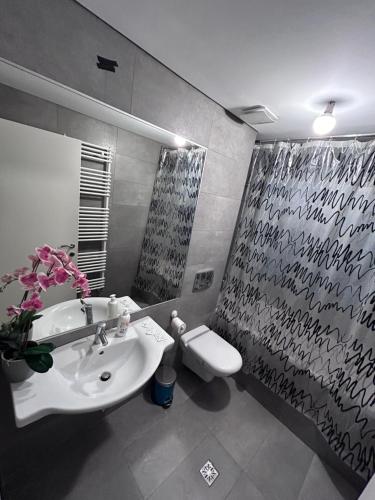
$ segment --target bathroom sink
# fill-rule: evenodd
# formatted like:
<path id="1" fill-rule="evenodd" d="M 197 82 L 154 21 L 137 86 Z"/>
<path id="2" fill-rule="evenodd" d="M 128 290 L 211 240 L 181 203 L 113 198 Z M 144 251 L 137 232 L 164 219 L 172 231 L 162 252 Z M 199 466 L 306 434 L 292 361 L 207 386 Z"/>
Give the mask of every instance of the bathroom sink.
<path id="1" fill-rule="evenodd" d="M 54 365 L 46 374 L 35 373 L 24 382 L 11 384 L 11 389 L 13 400 L 17 427 L 22 427 L 49 414 L 62 413 L 70 414 L 90 412 L 109 407 L 127 399 L 136 392 L 148 381 L 159 366 L 163 353 L 173 345 L 174 341 L 162 328 L 149 317 L 145 317 L 130 324 L 126 336 L 122 338 L 116 337 L 115 330 L 107 332 L 108 346 L 93 345 L 93 336 L 86 337 L 58 348 L 53 353 Z"/>
<path id="2" fill-rule="evenodd" d="M 33 340 L 37 340 L 64 332 L 73 329 L 85 326 L 86 322 L 86 317 L 82 309 L 82 305 L 79 299 L 74 299 L 57 304 L 41 311 L 42 317 L 33 323 L 33 329 L 32 336 Z M 110 299 L 107 297 L 94 297 L 85 299 L 86 304 L 92 304 L 93 308 L 93 322 L 104 321 L 107 319 L 107 304 Z M 118 299 L 121 313 L 124 307 L 128 308 L 130 313 L 141 309 L 130 297 L 126 296 Z"/>

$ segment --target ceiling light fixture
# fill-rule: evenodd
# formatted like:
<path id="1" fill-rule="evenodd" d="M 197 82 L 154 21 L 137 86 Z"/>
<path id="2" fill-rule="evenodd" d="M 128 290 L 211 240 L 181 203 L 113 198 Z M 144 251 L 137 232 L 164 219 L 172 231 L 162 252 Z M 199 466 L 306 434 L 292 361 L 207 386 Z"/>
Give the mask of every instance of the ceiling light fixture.
<path id="1" fill-rule="evenodd" d="M 182 137 L 177 135 L 174 137 L 174 141 L 177 147 L 184 147 L 186 144 L 186 140 Z"/>
<path id="2" fill-rule="evenodd" d="M 313 125 L 313 129 L 316 134 L 321 135 L 325 135 L 332 131 L 336 124 L 336 119 L 333 115 L 333 110 L 335 105 L 335 101 L 329 101 L 326 108 L 325 112 L 319 116 L 314 119 Z"/>

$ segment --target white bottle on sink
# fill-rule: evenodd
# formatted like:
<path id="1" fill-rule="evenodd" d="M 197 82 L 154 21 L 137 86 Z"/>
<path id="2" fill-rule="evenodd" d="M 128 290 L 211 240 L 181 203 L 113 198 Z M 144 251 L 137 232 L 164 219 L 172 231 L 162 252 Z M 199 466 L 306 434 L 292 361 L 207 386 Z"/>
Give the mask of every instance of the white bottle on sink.
<path id="1" fill-rule="evenodd" d="M 112 294 L 111 296 L 110 294 L 110 300 L 107 304 L 107 319 L 111 319 L 115 318 L 119 316 L 119 304 L 116 298 L 116 294 Z"/>
<path id="2" fill-rule="evenodd" d="M 118 324 L 117 335 L 118 337 L 122 337 L 125 336 L 131 320 L 131 317 L 128 309 L 126 307 L 122 315 L 120 316 Z"/>

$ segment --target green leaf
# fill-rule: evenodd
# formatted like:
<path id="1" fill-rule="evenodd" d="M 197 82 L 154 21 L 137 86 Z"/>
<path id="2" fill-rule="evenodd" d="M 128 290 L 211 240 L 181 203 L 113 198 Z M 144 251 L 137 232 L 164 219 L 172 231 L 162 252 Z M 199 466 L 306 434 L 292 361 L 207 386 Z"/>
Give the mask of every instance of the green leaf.
<path id="1" fill-rule="evenodd" d="M 49 353 L 54 350 L 55 346 L 51 343 L 41 343 L 41 344 L 33 346 L 29 346 L 24 350 L 24 354 L 28 356 L 35 356 L 46 353 Z"/>
<path id="2" fill-rule="evenodd" d="M 7 330 L 3 330 L 1 331 L 0 332 L 0 340 L 7 342 L 14 343 L 23 339 L 23 335 L 21 332 L 17 331 Z"/>
<path id="3" fill-rule="evenodd" d="M 48 371 L 53 365 L 53 360 L 52 356 L 48 353 L 44 353 L 37 355 L 32 355 L 30 356 L 24 353 L 24 358 L 29 367 L 36 372 L 40 373 L 44 373 Z"/>

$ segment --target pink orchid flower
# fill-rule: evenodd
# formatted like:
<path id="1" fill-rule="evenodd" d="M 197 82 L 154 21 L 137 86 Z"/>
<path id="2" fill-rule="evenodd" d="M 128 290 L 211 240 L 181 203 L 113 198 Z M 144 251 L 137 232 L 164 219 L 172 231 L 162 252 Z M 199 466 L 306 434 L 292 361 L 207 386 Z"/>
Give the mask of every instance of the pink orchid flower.
<path id="1" fill-rule="evenodd" d="M 21 275 L 25 274 L 25 273 L 30 270 L 29 269 L 28 267 L 23 267 L 16 269 L 13 274 L 17 278 Z"/>
<path id="2" fill-rule="evenodd" d="M 43 303 L 40 299 L 39 293 L 35 292 L 34 292 L 30 298 L 22 303 L 21 305 L 21 309 L 23 310 L 27 310 L 31 311 L 35 310 L 39 310 L 43 308 Z"/>
<path id="3" fill-rule="evenodd" d="M 71 275 L 65 268 L 61 267 L 56 267 L 53 271 L 53 276 L 55 281 L 57 285 L 61 285 L 65 283 L 70 277 Z"/>
<path id="4" fill-rule="evenodd" d="M 51 257 L 52 255 L 53 248 L 48 245 L 45 244 L 45 246 L 35 248 L 36 254 L 43 264 L 53 264 L 54 262 Z"/>
<path id="5" fill-rule="evenodd" d="M 69 262 L 70 264 L 70 258 L 64 250 L 60 249 L 57 249 L 53 251 L 54 255 L 60 260 L 62 264 L 67 265 Z"/>
<path id="6" fill-rule="evenodd" d="M 29 290 L 33 289 L 37 281 L 37 275 L 35 272 L 32 272 L 19 276 L 18 281 L 22 284 L 25 289 Z"/>
<path id="7" fill-rule="evenodd" d="M 10 273 L 7 273 L 0 278 L 2 283 L 8 284 L 12 282 L 13 281 L 15 277 Z"/>
<path id="8" fill-rule="evenodd" d="M 86 274 L 82 273 L 81 274 L 77 279 L 76 278 L 72 285 L 72 288 L 79 288 L 83 289 L 84 288 L 88 288 L 88 281 L 86 277 Z"/>
<path id="9" fill-rule="evenodd" d="M 47 276 L 45 273 L 41 272 L 37 275 L 38 282 L 41 288 L 45 291 L 51 286 L 55 286 L 57 284 L 55 280 L 54 276 Z"/>
<path id="10" fill-rule="evenodd" d="M 62 262 L 56 255 L 52 254 L 51 253 L 49 262 L 44 262 L 43 264 L 50 267 L 50 266 L 63 267 L 63 263 Z"/>
<path id="11" fill-rule="evenodd" d="M 20 308 L 14 305 L 10 305 L 12 306 L 8 306 L 6 310 L 7 310 L 7 315 L 10 317 L 18 316 L 22 312 Z"/>
<path id="12" fill-rule="evenodd" d="M 36 255 L 28 255 L 28 259 L 31 260 L 33 264 L 34 264 L 39 261 L 39 257 Z"/>
<path id="13" fill-rule="evenodd" d="M 35 311 L 43 308 L 43 303 L 40 298 L 41 291 L 47 291 L 49 287 L 63 284 L 71 278 L 74 278 L 73 288 L 79 288 L 82 293 L 82 297 L 89 297 L 91 292 L 86 273 L 81 272 L 64 249 L 56 249 L 46 244 L 35 249 L 37 255 L 29 255 L 28 258 L 32 263 L 32 271 L 27 267 L 22 267 L 15 270 L 14 273 L 8 273 L 0 277 L 0 283 L 7 285 L 16 280 L 21 284 L 23 288 L 29 292 L 29 296 L 24 300 L 20 306 L 10 305 L 7 309 L 8 316 L 13 317 L 20 315 L 24 311 Z M 47 271 L 37 273 L 37 268 L 41 263 L 49 268 Z M 0 291 L 6 287 L 3 285 Z"/>
<path id="14" fill-rule="evenodd" d="M 77 279 L 84 274 L 81 272 L 73 261 L 71 261 L 66 265 L 66 269 L 68 269 L 74 276 Z"/>

